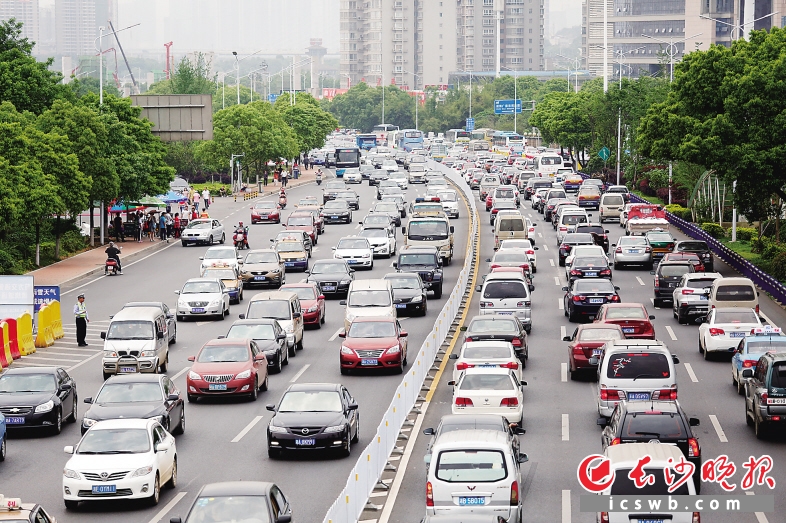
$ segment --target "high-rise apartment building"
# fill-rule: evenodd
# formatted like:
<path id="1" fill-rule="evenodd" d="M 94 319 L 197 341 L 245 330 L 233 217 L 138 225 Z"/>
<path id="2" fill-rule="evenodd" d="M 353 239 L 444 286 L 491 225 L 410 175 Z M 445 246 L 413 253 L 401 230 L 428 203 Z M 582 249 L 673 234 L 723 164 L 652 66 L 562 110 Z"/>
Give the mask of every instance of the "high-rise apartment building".
<path id="1" fill-rule="evenodd" d="M 39 0 L 0 0 L 0 20 L 8 20 L 12 18 L 23 24 L 22 31 L 22 36 L 33 42 L 39 42 Z"/>
<path id="2" fill-rule="evenodd" d="M 57 48 L 58 54 L 75 57 L 96 54 L 95 40 L 99 34 L 98 27 L 105 26 L 105 34 L 110 32 L 108 20 L 115 24 L 115 29 L 120 29 L 117 25 L 117 15 L 118 11 L 117 0 L 55 0 L 55 13 Z"/>

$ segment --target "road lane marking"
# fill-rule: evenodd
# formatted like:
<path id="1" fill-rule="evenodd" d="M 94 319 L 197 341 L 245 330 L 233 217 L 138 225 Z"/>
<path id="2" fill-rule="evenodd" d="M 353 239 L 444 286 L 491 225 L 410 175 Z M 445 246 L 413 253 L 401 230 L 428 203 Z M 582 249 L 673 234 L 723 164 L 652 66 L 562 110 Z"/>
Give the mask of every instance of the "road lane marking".
<path id="1" fill-rule="evenodd" d="M 768 523 L 768 519 L 767 519 L 765 514 L 761 512 L 755 512 L 754 515 L 756 516 L 757 520 L 758 523 Z M 755 493 L 751 491 L 746 491 L 745 494 L 751 496 L 755 495 Z"/>
<path id="2" fill-rule="evenodd" d="M 538 232 L 538 237 L 543 238 L 542 233 Z"/>
<path id="3" fill-rule="evenodd" d="M 394 267 L 395 262 L 396 263 L 395 261 L 391 261 L 390 265 L 388 266 L 393 267 Z"/>
<path id="4" fill-rule="evenodd" d="M 329 339 L 330 342 L 334 341 L 336 339 L 343 329 L 344 328 L 339 328 Z"/>
<path id="5" fill-rule="evenodd" d="M 548 246 L 544 244 L 544 246 L 543 244 L 544 250 L 548 251 L 549 250 Z"/>
<path id="6" fill-rule="evenodd" d="M 678 340 L 672 328 L 672 327 L 667 325 L 665 328 L 670 336 L 672 341 L 678 341 Z"/>
<path id="7" fill-rule="evenodd" d="M 560 340 L 563 340 L 566 336 L 566 326 L 562 325 L 564 326 L 560 326 Z"/>
<path id="8" fill-rule="evenodd" d="M 206 325 L 210 323 L 212 323 L 212 321 L 205 321 L 201 322 L 196 322 L 196 325 L 199 327 Z"/>
<path id="9" fill-rule="evenodd" d="M 148 523 L 157 523 L 179 503 L 187 494 L 187 492 L 179 492 L 175 497 L 154 516 Z"/>
<path id="10" fill-rule="evenodd" d="M 654 298 L 650 298 L 651 303 L 654 305 Z"/>
<path id="11" fill-rule="evenodd" d="M 302 375 L 310 366 L 310 364 L 305 364 L 303 368 L 290 380 L 290 383 L 293 383 L 297 381 Z"/>
<path id="12" fill-rule="evenodd" d="M 568 364 L 564 362 L 562 363 L 561 364 L 561 382 L 567 382 L 568 380 Z"/>
<path id="13" fill-rule="evenodd" d="M 555 265 L 555 263 L 553 259 L 549 259 L 550 263 L 550 264 L 553 268 Z"/>
<path id="14" fill-rule="evenodd" d="M 716 416 L 711 414 L 709 417 L 712 424 L 719 438 L 720 442 L 729 442 Z"/>
<path id="15" fill-rule="evenodd" d="M 307 282 L 307 278 L 302 278 L 299 283 L 305 283 Z"/>
<path id="16" fill-rule="evenodd" d="M 571 490 L 562 490 L 562 518 L 561 523 L 571 523 Z"/>
<path id="17" fill-rule="evenodd" d="M 174 381 L 180 377 L 191 368 L 189 367 L 185 367 L 180 371 L 170 378 L 173 382 Z"/>
<path id="18" fill-rule="evenodd" d="M 533 217 L 532 213 L 528 213 L 528 217 L 532 218 Z"/>
<path id="19" fill-rule="evenodd" d="M 359 224 L 357 224 L 355 228 L 356 230 L 361 228 L 361 225 Z"/>
<path id="20" fill-rule="evenodd" d="M 760 311 L 759 314 L 765 321 L 771 325 L 775 326 L 776 325 L 764 312 Z"/>
<path id="21" fill-rule="evenodd" d="M 558 298 L 558 309 L 560 310 L 564 310 L 563 300 L 560 298 Z"/>
<path id="22" fill-rule="evenodd" d="M 645 286 L 646 285 L 642 279 L 638 276 L 637 275 L 636 279 L 641 286 Z"/>
<path id="23" fill-rule="evenodd" d="M 556 276 L 554 277 L 555 285 L 559 286 L 560 284 L 559 277 Z"/>
<path id="24" fill-rule="evenodd" d="M 258 422 L 262 420 L 263 416 L 257 416 L 230 442 L 235 443 L 240 441 Z"/>
<path id="25" fill-rule="evenodd" d="M 569 441 L 569 415 L 567 414 L 562 414 L 562 441 Z"/>
<path id="26" fill-rule="evenodd" d="M 103 354 L 103 350 L 102 352 L 98 352 L 94 354 L 88 358 L 68 368 L 67 371 L 70 372 L 79 367 Z"/>
<path id="27" fill-rule="evenodd" d="M 689 375 L 690 378 L 693 383 L 698 383 L 698 379 L 690 363 L 685 363 L 684 366 L 686 371 Z"/>

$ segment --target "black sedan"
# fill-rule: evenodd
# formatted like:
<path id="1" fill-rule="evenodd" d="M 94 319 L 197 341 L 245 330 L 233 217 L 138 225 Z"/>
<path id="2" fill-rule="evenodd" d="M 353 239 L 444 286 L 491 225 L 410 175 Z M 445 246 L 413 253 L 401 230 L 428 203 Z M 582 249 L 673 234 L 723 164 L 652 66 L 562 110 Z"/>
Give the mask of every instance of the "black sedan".
<path id="1" fill-rule="evenodd" d="M 0 377 L 0 411 L 5 417 L 6 429 L 11 430 L 23 428 L 38 428 L 47 429 L 56 434 L 61 433 L 63 420 L 75 423 L 77 416 L 77 395 L 76 382 L 60 367 L 34 367 L 32 368 L 7 368 Z"/>
<path id="2" fill-rule="evenodd" d="M 390 174 L 387 170 L 381 169 L 376 169 L 371 172 L 368 179 L 369 181 L 369 186 L 373 186 L 377 185 L 382 181 L 389 179 Z"/>
<path id="3" fill-rule="evenodd" d="M 516 353 L 522 361 L 528 358 L 528 338 L 524 327 L 517 317 L 510 315 L 481 315 L 473 318 L 470 322 L 468 326 L 463 326 L 459 329 L 465 333 L 465 342 L 484 341 L 495 341 L 499 340 L 509 342 L 512 344 Z"/>
<path id="4" fill-rule="evenodd" d="M 562 243 L 559 245 L 558 258 L 559 266 L 565 266 L 565 260 L 569 255 L 574 245 L 595 245 L 592 235 L 588 233 L 569 233 L 564 236 Z"/>
<path id="5" fill-rule="evenodd" d="M 604 303 L 620 303 L 620 298 L 617 292 L 620 288 L 614 286 L 610 281 L 604 278 L 584 278 L 572 280 L 570 286 L 561 288 L 565 293 L 563 300 L 564 304 L 564 314 L 573 322 L 583 318 L 591 320 L 596 316 L 598 311 Z"/>
<path id="6" fill-rule="evenodd" d="M 275 483 L 251 481 L 234 481 L 208 484 L 202 487 L 188 513 L 185 520 L 203 522 L 233 521 L 246 518 L 250 521 L 269 521 L 277 523 L 292 523 L 292 506 Z M 182 523 L 182 519 L 178 517 L 171 517 L 169 523 Z"/>
<path id="7" fill-rule="evenodd" d="M 394 304 L 399 315 L 404 314 L 411 316 L 425 316 L 427 312 L 427 290 L 419 274 L 415 273 L 397 273 L 386 274 L 384 279 L 390 281 L 393 289 Z"/>
<path id="8" fill-rule="evenodd" d="M 589 256 L 583 255 L 574 258 L 570 268 L 569 276 L 570 280 L 582 278 L 606 278 L 611 279 L 612 273 L 610 266 L 612 265 L 603 255 L 595 256 Z"/>
<path id="9" fill-rule="evenodd" d="M 332 180 L 327 182 L 323 191 L 323 204 L 335 199 L 338 192 L 346 190 L 346 186 L 344 182 L 340 180 Z"/>
<path id="10" fill-rule="evenodd" d="M 678 241 L 675 245 L 673 252 L 688 252 L 697 254 L 701 260 L 704 266 L 705 272 L 714 272 L 714 257 L 712 252 L 708 245 L 705 241 L 693 240 L 687 240 L 685 241 Z"/>
<path id="11" fill-rule="evenodd" d="M 115 375 L 106 380 L 94 399 L 90 396 L 83 401 L 91 406 L 82 419 L 81 431 L 83 435 L 91 426 L 100 421 L 123 418 L 135 418 L 140 419 L 157 418 L 163 427 L 173 434 L 183 434 L 186 425 L 185 414 L 185 404 L 176 386 L 168 376 L 159 374 L 139 374 Z"/>
<path id="12" fill-rule="evenodd" d="M 359 196 L 355 191 L 351 190 L 337 192 L 335 200 L 340 201 L 346 201 L 351 210 L 359 210 Z"/>
<path id="13" fill-rule="evenodd" d="M 345 387 L 339 384 L 291 384 L 277 405 L 266 405 L 267 410 L 274 412 L 267 429 L 268 455 L 272 458 L 279 457 L 284 450 L 338 450 L 348 457 L 351 452 L 351 445 L 359 440 L 359 422 L 358 405 Z"/>
<path id="14" fill-rule="evenodd" d="M 575 231 L 577 233 L 587 233 L 592 234 L 595 243 L 603 248 L 605 253 L 609 253 L 609 241 L 608 237 L 609 231 L 599 224 L 577 224 Z"/>
<path id="15" fill-rule="evenodd" d="M 280 373 L 283 365 L 288 365 L 289 354 L 287 347 L 287 334 L 281 327 L 277 320 L 266 318 L 250 319 L 238 320 L 233 323 L 226 335 L 219 338 L 246 338 L 254 340 L 257 346 L 265 355 L 269 372 Z"/>
<path id="16" fill-rule="evenodd" d="M 350 285 L 354 277 L 354 269 L 350 268 L 346 261 L 342 260 L 332 260 L 329 259 L 316 261 L 311 268 L 306 271 L 309 275 L 306 281 L 310 283 L 315 283 L 324 296 L 342 295 L 346 296 Z"/>
<path id="17" fill-rule="evenodd" d="M 369 165 L 362 165 L 361 164 L 360 169 L 361 176 L 363 180 L 368 180 L 370 176 L 370 175 L 375 169 L 373 166 Z"/>
<path id="18" fill-rule="evenodd" d="M 321 214 L 324 223 L 344 223 L 348 224 L 352 222 L 352 211 L 347 202 L 343 200 L 331 200 L 324 204 Z"/>

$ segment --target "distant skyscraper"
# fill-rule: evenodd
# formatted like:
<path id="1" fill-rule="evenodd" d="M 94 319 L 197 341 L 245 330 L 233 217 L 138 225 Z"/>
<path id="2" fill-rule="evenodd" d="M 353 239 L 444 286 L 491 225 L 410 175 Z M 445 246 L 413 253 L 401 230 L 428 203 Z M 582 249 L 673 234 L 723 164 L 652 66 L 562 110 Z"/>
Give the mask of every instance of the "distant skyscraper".
<path id="1" fill-rule="evenodd" d="M 117 25 L 118 20 L 117 15 L 118 11 L 117 0 L 55 0 L 55 16 L 58 54 L 75 57 L 96 54 L 95 40 L 99 34 L 98 27 L 105 26 L 105 34 L 110 32 L 108 20 L 112 20 L 116 29 L 120 29 Z"/>
<path id="2" fill-rule="evenodd" d="M 22 32 L 22 36 L 33 42 L 39 42 L 39 0 L 0 0 L 0 19 L 7 20 L 13 18 L 23 23 Z"/>

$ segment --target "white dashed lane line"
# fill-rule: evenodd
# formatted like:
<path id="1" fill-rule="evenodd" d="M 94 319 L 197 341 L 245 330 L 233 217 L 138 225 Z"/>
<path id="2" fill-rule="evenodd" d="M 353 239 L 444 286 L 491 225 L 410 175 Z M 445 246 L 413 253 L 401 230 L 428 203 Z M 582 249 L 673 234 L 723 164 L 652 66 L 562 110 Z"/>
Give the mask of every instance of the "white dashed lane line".
<path id="1" fill-rule="evenodd" d="M 698 379 L 690 363 L 684 363 L 684 367 L 690 378 L 693 383 L 698 383 Z"/>
<path id="2" fill-rule="evenodd" d="M 571 490 L 562 490 L 562 518 L 561 523 L 571 523 Z"/>
<path id="3" fill-rule="evenodd" d="M 678 339 L 673 330 L 672 327 L 667 325 L 665 328 L 670 336 L 672 341 L 677 341 Z"/>
<path id="4" fill-rule="evenodd" d="M 723 443 L 729 442 L 716 416 L 711 414 L 709 417 L 712 424 L 719 438 L 720 442 L 725 442 Z"/>
<path id="5" fill-rule="evenodd" d="M 344 328 L 339 328 L 329 339 L 330 342 L 334 341 L 338 336 L 343 329 Z"/>
<path id="6" fill-rule="evenodd" d="M 171 377 L 171 380 L 174 381 L 180 377 L 187 372 L 190 368 L 191 367 L 186 367 L 182 369 L 178 373 Z M 180 347 L 178 348 L 183 348 L 181 347 Z"/>
<path id="7" fill-rule="evenodd" d="M 299 372 L 290 380 L 290 383 L 293 383 L 297 381 L 302 375 L 310 366 L 310 364 L 306 364 Z"/>
<path id="8" fill-rule="evenodd" d="M 559 277 L 556 276 L 554 277 L 555 285 L 559 286 L 560 284 L 560 282 Z"/>
<path id="9" fill-rule="evenodd" d="M 557 299 L 558 303 L 558 309 L 560 310 L 564 310 L 564 307 L 563 300 L 560 298 Z"/>
<path id="10" fill-rule="evenodd" d="M 544 250 L 548 251 L 549 249 L 547 245 L 542 246 L 544 247 Z"/>
<path id="11" fill-rule="evenodd" d="M 636 279 L 641 286 L 645 286 L 646 285 L 643 280 L 639 277 L 637 275 Z"/>
<path id="12" fill-rule="evenodd" d="M 550 264 L 553 268 L 555 265 L 555 263 L 553 259 L 549 259 Z"/>
<path id="13" fill-rule="evenodd" d="M 561 365 L 561 382 L 565 383 L 566 382 L 568 381 L 568 365 L 566 362 L 562 362 Z"/>
<path id="14" fill-rule="evenodd" d="M 567 414 L 562 414 L 562 441 L 569 441 L 569 415 Z"/>
<path id="15" fill-rule="evenodd" d="M 562 325 L 564 326 L 560 326 L 560 340 L 562 340 L 565 338 L 566 334 L 566 326 Z"/>
<path id="16" fill-rule="evenodd" d="M 263 416 L 257 416 L 230 442 L 235 443 L 240 441 L 258 422 L 262 420 Z"/>

